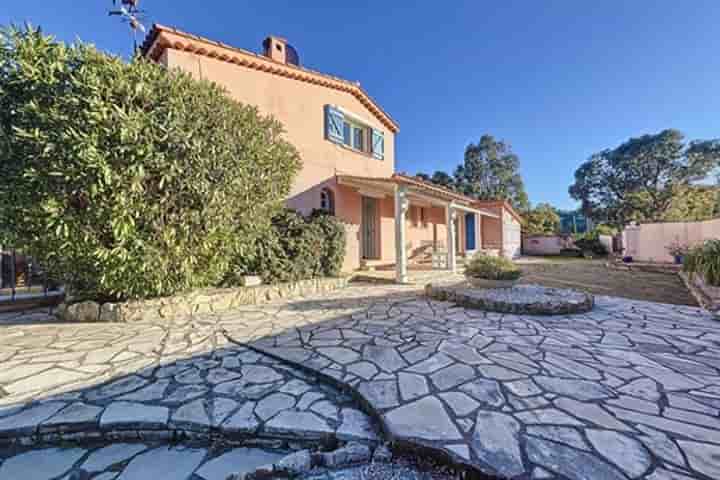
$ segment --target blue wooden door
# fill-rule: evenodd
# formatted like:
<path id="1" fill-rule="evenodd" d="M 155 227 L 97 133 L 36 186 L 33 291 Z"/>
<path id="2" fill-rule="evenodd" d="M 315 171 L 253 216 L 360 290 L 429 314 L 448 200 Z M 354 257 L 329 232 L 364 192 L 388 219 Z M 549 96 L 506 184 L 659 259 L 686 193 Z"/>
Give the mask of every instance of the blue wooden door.
<path id="1" fill-rule="evenodd" d="M 467 213 L 465 216 L 466 247 L 466 250 L 476 250 L 476 242 L 475 219 L 475 214 L 471 213 Z"/>

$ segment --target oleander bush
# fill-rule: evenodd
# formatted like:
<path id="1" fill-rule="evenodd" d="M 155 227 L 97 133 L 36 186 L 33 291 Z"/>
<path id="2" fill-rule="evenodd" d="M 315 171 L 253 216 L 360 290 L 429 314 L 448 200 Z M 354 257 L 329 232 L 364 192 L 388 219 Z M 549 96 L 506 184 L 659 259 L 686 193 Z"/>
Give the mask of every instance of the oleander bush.
<path id="1" fill-rule="evenodd" d="M 465 270 L 465 275 L 490 280 L 516 280 L 520 278 L 521 274 L 520 268 L 513 262 L 505 257 L 497 256 L 491 256 L 479 253 L 472 257 Z"/>
<path id="2" fill-rule="evenodd" d="M 226 284 L 236 284 L 242 275 L 260 275 L 265 283 L 286 282 L 328 276 L 336 276 L 340 273 L 345 253 L 345 230 L 343 224 L 334 217 L 318 211 L 307 217 L 291 209 L 285 209 L 273 217 L 270 228 L 258 237 L 252 249 L 253 255 L 238 257 L 231 276 L 227 280 Z"/>
<path id="3" fill-rule="evenodd" d="M 691 248 L 684 254 L 683 261 L 683 269 L 691 275 L 698 274 L 702 275 L 705 282 L 712 286 L 720 286 L 720 239 L 710 239 L 701 244 Z"/>
<path id="4" fill-rule="evenodd" d="M 49 271 L 51 276 L 72 289 L 77 295 L 99 299 L 147 298 L 221 284 L 238 264 L 254 262 L 262 237 L 274 228 L 270 221 L 279 213 L 301 161 L 295 148 L 283 138 L 282 124 L 270 117 L 261 116 L 255 108 L 233 101 L 221 87 L 137 58 L 128 63 L 81 42 L 66 46 L 32 28 L 11 28 L 3 30 L 0 42 L 0 229 Z M 283 251 L 276 263 L 287 265 L 288 254 L 308 258 L 291 275 L 304 275 L 322 270 L 323 257 L 311 261 L 309 252 L 318 247 L 316 234 L 304 236 L 290 247 L 279 237 L 267 243 L 268 251 Z M 288 225 L 293 236 L 298 225 Z M 319 223 L 312 227 L 319 232 L 324 229 Z"/>

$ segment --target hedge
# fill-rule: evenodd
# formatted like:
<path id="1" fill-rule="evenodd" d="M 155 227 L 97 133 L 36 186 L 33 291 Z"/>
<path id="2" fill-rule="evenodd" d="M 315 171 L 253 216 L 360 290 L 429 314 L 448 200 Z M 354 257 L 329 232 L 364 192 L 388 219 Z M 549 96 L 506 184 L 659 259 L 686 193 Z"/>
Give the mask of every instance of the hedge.
<path id="1" fill-rule="evenodd" d="M 259 114 L 255 108 L 234 102 L 221 87 L 137 58 L 128 63 L 81 43 L 65 46 L 37 30 L 12 28 L 3 30 L 0 49 L 0 227 L 23 251 L 38 260 L 56 279 L 85 297 L 121 299 L 167 295 L 188 289 L 222 284 L 239 264 L 255 261 L 259 239 L 273 229 L 271 219 L 276 218 L 301 162 L 296 149 L 284 139 L 281 123 Z M 274 273 L 281 271 L 273 265 L 287 261 L 285 245 L 267 245 L 267 249 L 282 252 L 278 261 L 261 254 Z M 305 275 L 323 270 L 323 258 L 292 270 L 292 275 Z M 301 256 L 316 246 L 314 234 L 292 247 Z"/>
<path id="2" fill-rule="evenodd" d="M 230 285 L 237 284 L 241 275 L 260 275 L 265 283 L 285 282 L 327 276 L 338 276 L 344 260 L 346 240 L 344 225 L 335 218 L 317 210 L 307 218 L 293 210 L 285 209 L 272 219 L 271 227 L 262 235 L 258 237 L 254 246 L 252 258 L 246 256 L 238 257 L 232 274 L 225 282 Z"/>

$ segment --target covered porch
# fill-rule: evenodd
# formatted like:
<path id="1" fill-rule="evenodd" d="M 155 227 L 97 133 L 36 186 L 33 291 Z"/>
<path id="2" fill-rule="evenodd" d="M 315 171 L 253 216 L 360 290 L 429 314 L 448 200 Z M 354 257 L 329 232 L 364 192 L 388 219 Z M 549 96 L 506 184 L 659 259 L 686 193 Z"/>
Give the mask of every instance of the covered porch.
<path id="1" fill-rule="evenodd" d="M 482 216 L 498 219 L 498 215 L 474 206 L 474 199 L 405 175 L 395 174 L 385 178 L 336 175 L 338 184 L 357 193 L 360 197 L 361 213 L 359 236 L 361 264 L 368 265 L 394 264 L 395 282 L 408 283 L 408 269 L 410 261 L 424 255 L 432 255 L 432 269 L 456 273 L 459 255 L 471 255 L 482 246 Z"/>

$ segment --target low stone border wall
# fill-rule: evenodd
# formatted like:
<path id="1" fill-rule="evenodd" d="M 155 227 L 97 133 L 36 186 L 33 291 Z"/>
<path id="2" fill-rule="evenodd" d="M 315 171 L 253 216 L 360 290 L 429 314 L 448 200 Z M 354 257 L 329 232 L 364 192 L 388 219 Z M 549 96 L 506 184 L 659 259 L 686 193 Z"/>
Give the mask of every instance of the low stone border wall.
<path id="1" fill-rule="evenodd" d="M 311 279 L 278 284 L 219 289 L 204 289 L 168 297 L 119 303 L 106 303 L 102 304 L 92 301 L 87 301 L 70 304 L 60 304 L 55 311 L 56 316 L 62 320 L 72 322 L 128 322 L 161 320 L 179 316 L 187 316 L 196 314 L 219 313 L 230 311 L 240 306 L 261 304 L 280 299 L 296 298 L 338 290 L 347 287 L 349 277 L 344 277 Z"/>
<path id="2" fill-rule="evenodd" d="M 685 272 L 679 272 L 679 275 L 691 293 L 702 307 L 720 316 L 720 287 L 715 287 L 707 284 L 701 275 L 689 275 Z"/>
<path id="3" fill-rule="evenodd" d="M 565 315 L 589 312 L 594 306 L 594 295 L 577 290 L 550 288 L 537 285 L 520 285 L 510 288 L 475 288 L 469 285 L 452 286 L 428 284 L 425 288 L 425 295 L 431 298 L 443 301 L 449 301 L 465 307 L 494 312 L 503 313 L 537 315 Z"/>

